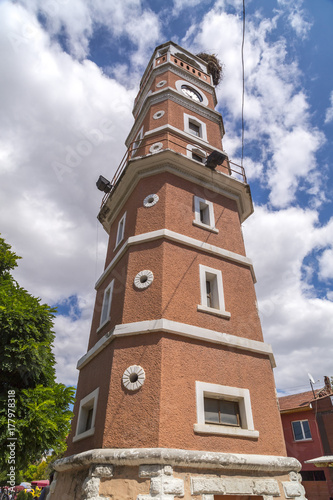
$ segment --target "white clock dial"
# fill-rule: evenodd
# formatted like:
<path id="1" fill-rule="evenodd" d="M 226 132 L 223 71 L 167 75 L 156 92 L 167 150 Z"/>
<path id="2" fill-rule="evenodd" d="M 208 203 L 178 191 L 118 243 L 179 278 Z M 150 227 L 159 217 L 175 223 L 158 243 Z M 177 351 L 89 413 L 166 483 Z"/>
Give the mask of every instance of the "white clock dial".
<path id="1" fill-rule="evenodd" d="M 183 85 L 182 84 L 181 89 L 184 94 L 185 95 L 190 98 L 197 102 L 202 102 L 203 98 L 202 98 L 201 94 L 191 87 L 187 85 Z"/>

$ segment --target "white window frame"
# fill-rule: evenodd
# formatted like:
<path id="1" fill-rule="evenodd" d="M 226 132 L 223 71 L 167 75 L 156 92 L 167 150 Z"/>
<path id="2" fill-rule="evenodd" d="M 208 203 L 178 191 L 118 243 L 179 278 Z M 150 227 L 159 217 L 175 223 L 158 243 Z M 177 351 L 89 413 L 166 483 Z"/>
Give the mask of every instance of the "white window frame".
<path id="1" fill-rule="evenodd" d="M 208 230 L 215 233 L 219 232 L 215 225 L 214 208 L 213 203 L 197 196 L 194 196 L 193 202 L 194 206 L 194 217 L 193 224 L 203 229 Z M 201 222 L 200 211 L 204 206 L 208 215 L 208 223 Z"/>
<path id="2" fill-rule="evenodd" d="M 193 137 L 198 137 L 198 138 L 207 142 L 207 130 L 206 123 L 198 119 L 197 117 L 184 113 L 184 131 Z M 189 126 L 190 122 L 194 123 L 194 124 L 199 126 L 199 136 L 194 135 L 191 131 L 190 127 Z"/>
<path id="3" fill-rule="evenodd" d="M 302 419 L 304 420 L 300 420 L 292 421 L 291 424 L 294 440 L 296 442 L 311 441 L 313 440 L 311 431 L 310 426 L 309 420 L 307 419 Z M 302 439 L 298 439 L 296 440 L 293 424 L 293 423 L 297 423 L 298 421 L 301 425 L 302 433 L 303 437 Z M 311 436 L 310 438 L 306 438 L 305 436 L 305 432 L 303 426 L 303 422 L 308 422 L 310 432 Z"/>
<path id="4" fill-rule="evenodd" d="M 143 134 L 144 126 L 142 126 L 137 135 L 133 143 L 132 151 L 132 155 L 130 156 L 134 157 L 137 153 L 140 146 L 141 142 L 143 138 Z"/>
<path id="5" fill-rule="evenodd" d="M 100 320 L 100 325 L 97 331 L 98 332 L 106 323 L 110 321 L 110 315 L 112 299 L 114 283 L 114 278 L 109 285 L 105 288 L 103 297 L 103 301 Z M 105 319 L 104 317 L 104 311 L 106 311 Z"/>
<path id="6" fill-rule="evenodd" d="M 254 427 L 253 416 L 251 406 L 250 393 L 248 389 L 232 387 L 196 381 L 196 399 L 197 421 L 194 425 L 194 430 L 196 433 L 211 434 L 217 434 L 229 436 L 245 437 L 247 438 L 258 439 L 260 431 L 256 431 Z M 237 402 L 239 406 L 240 417 L 241 423 L 241 427 L 221 424 L 205 424 L 204 399 L 206 397 Z"/>
<path id="7" fill-rule="evenodd" d="M 117 229 L 117 233 L 115 246 L 114 251 L 118 246 L 124 239 L 125 230 L 126 216 L 127 212 L 125 212 L 119 221 Z"/>
<path id="8" fill-rule="evenodd" d="M 75 436 L 73 438 L 73 442 L 80 440 L 93 435 L 95 431 L 95 422 L 97 409 L 97 405 L 99 392 L 99 387 L 93 391 L 81 400 L 79 410 Z M 92 420 L 90 429 L 83 431 L 87 417 L 87 413 L 91 408 L 93 409 Z"/>
<path id="9" fill-rule="evenodd" d="M 201 157 L 203 161 L 199 163 L 204 163 L 204 161 L 206 158 L 206 152 L 198 147 L 198 146 L 190 144 L 188 144 L 186 148 L 187 156 L 188 157 L 195 160 L 195 161 L 199 161 L 193 158 L 193 154 L 195 154 L 200 157 Z"/>
<path id="10" fill-rule="evenodd" d="M 201 303 L 197 306 L 197 310 L 201 312 L 205 312 L 226 318 L 230 318 L 231 314 L 225 310 L 224 295 L 223 289 L 222 274 L 220 270 L 214 269 L 200 264 L 199 267 L 200 281 Z M 214 295 L 214 299 L 218 307 L 214 307 L 208 306 L 207 301 L 206 281 L 210 281 L 213 283 L 213 287 L 212 294 Z"/>

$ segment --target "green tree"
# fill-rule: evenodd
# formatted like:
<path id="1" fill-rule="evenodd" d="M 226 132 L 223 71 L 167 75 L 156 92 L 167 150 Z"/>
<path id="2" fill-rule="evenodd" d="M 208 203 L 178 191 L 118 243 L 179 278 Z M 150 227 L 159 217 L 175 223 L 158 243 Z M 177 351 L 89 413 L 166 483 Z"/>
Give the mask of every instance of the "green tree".
<path id="1" fill-rule="evenodd" d="M 0 471 L 8 470 L 10 457 L 14 458 L 16 472 L 27 467 L 29 463 L 36 463 L 48 450 L 52 449 L 59 453 L 63 452 L 65 447 L 65 439 L 69 431 L 72 414 L 70 407 L 74 399 L 74 388 L 55 382 L 55 361 L 52 349 L 55 335 L 52 330 L 54 314 L 56 310 L 45 304 L 41 304 L 40 299 L 33 297 L 14 280 L 11 272 L 17 265 L 18 257 L 4 240 L 0 237 L 0 446 L 3 451 L 0 455 Z M 12 443 L 12 453 L 9 447 Z M 16 441 L 9 439 L 15 437 Z"/>

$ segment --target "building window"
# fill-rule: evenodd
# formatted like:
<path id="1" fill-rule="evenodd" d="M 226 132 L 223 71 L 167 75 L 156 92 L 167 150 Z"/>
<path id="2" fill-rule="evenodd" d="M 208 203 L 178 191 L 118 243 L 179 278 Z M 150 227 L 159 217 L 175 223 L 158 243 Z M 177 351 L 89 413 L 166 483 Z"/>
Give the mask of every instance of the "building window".
<path id="1" fill-rule="evenodd" d="M 231 425 L 235 426 L 240 427 L 240 421 L 239 406 L 238 402 L 225 400 L 223 399 L 209 398 L 205 397 L 204 401 L 205 423 L 208 424 Z"/>
<path id="2" fill-rule="evenodd" d="M 203 150 L 194 145 L 188 144 L 186 148 L 187 156 L 188 157 L 201 163 L 203 163 L 206 158 L 206 152 Z"/>
<path id="3" fill-rule="evenodd" d="M 118 246 L 123 239 L 124 237 L 125 226 L 126 216 L 126 211 L 118 223 L 118 224 L 115 249 Z"/>
<path id="4" fill-rule="evenodd" d="M 225 310 L 224 295 L 223 291 L 222 274 L 220 270 L 213 269 L 199 264 L 201 297 L 201 304 L 197 306 L 197 311 L 206 312 L 227 318 L 230 318 L 230 313 Z"/>
<path id="5" fill-rule="evenodd" d="M 208 434 L 210 433 L 252 438 L 257 439 L 260 433 L 254 429 L 249 390 L 196 381 L 196 390 L 197 422 L 194 426 L 194 432 Z"/>
<path id="6" fill-rule="evenodd" d="M 189 129 L 192 134 L 198 137 L 201 137 L 201 129 L 200 125 L 196 122 L 190 120 L 189 123 Z"/>
<path id="7" fill-rule="evenodd" d="M 300 471 L 300 473 L 302 477 L 302 481 L 326 481 L 326 479 L 325 474 L 323 470 L 315 470 L 313 471 Z"/>
<path id="8" fill-rule="evenodd" d="M 80 401 L 80 403 L 76 433 L 73 439 L 74 442 L 89 436 L 93 435 L 95 431 L 95 424 L 99 387 L 92 392 Z"/>
<path id="9" fill-rule="evenodd" d="M 215 223 L 214 210 L 213 203 L 204 199 L 194 196 L 194 217 L 193 224 L 216 233 L 219 231 L 215 228 Z"/>
<path id="10" fill-rule="evenodd" d="M 312 438 L 310 430 L 310 428 L 308 420 L 303 420 L 301 421 L 296 421 L 292 422 L 292 427 L 295 441 L 298 441 L 309 440 Z"/>
<path id="11" fill-rule="evenodd" d="M 142 126 L 136 137 L 134 143 L 133 141 L 132 153 L 132 157 L 136 155 L 140 146 L 143 136 L 143 126 Z"/>
<path id="12" fill-rule="evenodd" d="M 202 121 L 195 117 L 187 114 L 188 113 L 184 113 L 184 130 L 189 134 L 193 135 L 198 138 L 202 139 L 207 142 L 207 133 L 206 124 Z"/>
<path id="13" fill-rule="evenodd" d="M 107 287 L 104 292 L 102 308 L 99 330 L 100 329 L 110 320 L 110 314 L 112 298 L 113 287 L 114 285 L 114 280 L 112 280 L 112 281 Z"/>

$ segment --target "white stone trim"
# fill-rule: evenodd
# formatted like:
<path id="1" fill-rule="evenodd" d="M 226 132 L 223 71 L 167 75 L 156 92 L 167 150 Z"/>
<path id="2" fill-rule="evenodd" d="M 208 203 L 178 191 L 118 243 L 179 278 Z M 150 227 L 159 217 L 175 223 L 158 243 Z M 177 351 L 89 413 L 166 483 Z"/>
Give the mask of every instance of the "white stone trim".
<path id="1" fill-rule="evenodd" d="M 54 465 L 54 469 L 59 472 L 76 468 L 81 468 L 95 463 L 103 465 L 123 465 L 136 466 L 150 464 L 173 465 L 179 467 L 206 469 L 251 471 L 260 472 L 288 473 L 293 471 L 297 472 L 301 469 L 301 465 L 297 459 L 291 457 L 247 454 L 226 453 L 203 451 L 162 448 L 141 448 L 119 449 L 107 449 L 96 449 L 90 450 L 55 461 Z"/>
<path id="2" fill-rule="evenodd" d="M 82 399 L 81 399 L 80 403 L 77 423 L 75 436 L 73 438 L 73 442 L 75 442 L 90 436 L 94 434 L 95 430 L 95 423 L 99 391 L 99 387 L 93 391 Z M 82 431 L 82 426 L 86 417 L 86 409 L 93 408 L 92 420 L 91 424 L 91 428 L 85 431 Z"/>
<path id="3" fill-rule="evenodd" d="M 272 498 L 271 496 L 280 497 L 280 491 L 278 481 L 274 479 L 262 478 L 258 479 L 254 477 L 250 478 L 232 477 L 223 477 L 191 476 L 191 495 L 204 495 L 204 498 L 210 498 L 209 495 L 212 495 L 212 499 L 214 500 L 213 495 L 244 495 L 257 496 L 268 495 Z"/>
<path id="4" fill-rule="evenodd" d="M 194 217 L 193 224 L 200 227 L 211 231 L 218 234 L 218 230 L 215 226 L 214 208 L 213 203 L 209 201 L 194 195 L 193 201 L 194 207 Z M 206 211 L 208 214 L 208 219 L 207 223 L 201 221 L 200 212 L 202 206 L 207 207 Z"/>
<path id="5" fill-rule="evenodd" d="M 125 230 L 126 216 L 127 212 L 125 212 L 119 221 L 117 229 L 116 241 L 114 250 L 116 250 L 116 249 L 123 240 L 124 238 Z"/>
<path id="6" fill-rule="evenodd" d="M 203 101 L 196 103 L 204 106 L 208 106 L 208 100 L 204 93 L 195 85 L 191 82 L 184 80 L 177 80 L 175 83 L 176 88 L 179 93 L 183 96 L 184 96 L 192 102 L 198 102 L 192 100 L 184 94 L 181 87 L 184 85 L 191 87 L 201 96 L 202 100 Z"/>
<path id="7" fill-rule="evenodd" d="M 200 286 L 201 304 L 197 306 L 197 311 L 205 312 L 220 316 L 226 318 L 230 318 L 231 314 L 225 310 L 224 294 L 223 289 L 222 274 L 221 270 L 214 269 L 203 265 L 199 264 Z M 212 293 L 215 304 L 216 307 L 209 306 L 207 303 L 206 282 L 208 279 L 212 285 Z"/>
<path id="8" fill-rule="evenodd" d="M 166 132 L 170 131 L 175 133 L 175 135 L 179 136 L 184 139 L 191 141 L 195 140 L 199 145 L 207 149 L 211 152 L 215 150 L 209 143 L 200 137 L 194 135 L 187 131 L 178 129 L 170 124 L 166 124 L 159 127 L 149 130 L 145 134 L 144 138 L 149 138 L 149 137 L 157 134 L 162 131 L 166 131 Z M 221 152 L 223 151 L 216 148 L 217 151 Z M 186 155 L 187 157 L 187 152 Z"/>
<path id="9" fill-rule="evenodd" d="M 198 433 L 211 434 L 209 433 L 258 439 L 260 433 L 254 429 L 253 417 L 252 413 L 249 390 L 247 389 L 232 387 L 196 381 L 196 396 L 197 422 L 194 426 L 194 431 Z M 220 425 L 208 424 L 205 423 L 204 409 L 204 396 L 211 397 L 217 397 L 221 399 L 225 399 L 238 402 L 239 406 L 242 427 L 237 427 Z"/>
<path id="10" fill-rule="evenodd" d="M 152 320 L 116 325 L 112 330 L 107 333 L 78 361 L 77 369 L 81 369 L 103 350 L 106 346 L 116 338 L 133 335 L 144 334 L 148 332 L 165 332 L 218 344 L 232 348 L 253 352 L 269 357 L 272 367 L 276 366 L 271 346 L 263 342 L 252 340 L 245 338 L 187 324 L 176 322 L 164 318 L 156 320 Z"/>
<path id="11" fill-rule="evenodd" d="M 187 134 L 193 138 L 194 137 L 201 139 L 203 141 L 208 142 L 207 135 L 207 130 L 206 123 L 200 120 L 196 117 L 195 116 L 185 113 L 183 114 L 184 118 L 184 130 Z M 197 136 L 192 133 L 191 134 L 191 130 L 189 126 L 190 122 L 195 124 L 199 126 L 199 135 Z"/>
<path id="12" fill-rule="evenodd" d="M 133 143 L 132 151 L 132 155 L 130 156 L 134 157 L 137 153 L 138 149 L 140 146 L 143 136 L 143 134 L 144 126 L 142 125 L 137 134 Z"/>
<path id="13" fill-rule="evenodd" d="M 127 247 L 144 242 L 154 241 L 162 238 L 179 243 L 183 245 L 203 251 L 216 256 L 221 257 L 233 262 L 249 267 L 252 275 L 253 281 L 256 282 L 252 260 L 247 257 L 221 248 L 167 229 L 158 230 L 129 237 L 104 271 L 96 283 L 95 288 L 97 289 L 111 271 L 127 248 Z"/>

